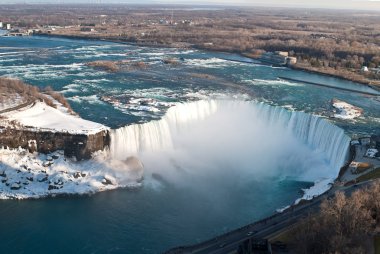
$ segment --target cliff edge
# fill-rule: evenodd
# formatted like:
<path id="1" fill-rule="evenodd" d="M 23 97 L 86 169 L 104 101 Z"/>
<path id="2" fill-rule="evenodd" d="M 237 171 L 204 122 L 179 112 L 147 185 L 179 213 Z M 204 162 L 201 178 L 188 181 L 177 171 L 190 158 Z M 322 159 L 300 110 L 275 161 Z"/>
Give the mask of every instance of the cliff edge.
<path id="1" fill-rule="evenodd" d="M 0 146 L 12 148 L 22 148 L 27 149 L 31 152 L 38 151 L 36 152 L 48 153 L 60 150 L 64 151 L 65 156 L 70 157 L 76 157 L 77 160 L 87 159 L 91 158 L 91 154 L 109 146 L 110 141 L 109 132 L 109 128 L 101 124 L 82 119 L 69 108 L 65 106 L 64 98 L 57 100 L 56 93 L 44 94 L 17 80 L 0 78 L 0 92 L 3 96 L 1 97 L 0 108 Z M 8 100 L 5 98 L 12 98 L 12 100 Z M 28 93 L 29 89 L 33 91 Z"/>

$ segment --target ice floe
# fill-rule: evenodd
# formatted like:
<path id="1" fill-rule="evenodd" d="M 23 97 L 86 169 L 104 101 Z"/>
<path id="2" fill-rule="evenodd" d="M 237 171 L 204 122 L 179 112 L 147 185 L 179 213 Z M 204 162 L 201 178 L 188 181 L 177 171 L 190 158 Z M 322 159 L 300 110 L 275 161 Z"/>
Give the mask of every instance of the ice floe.
<path id="1" fill-rule="evenodd" d="M 332 101 L 332 105 L 335 110 L 335 112 L 333 116 L 334 118 L 345 119 L 353 119 L 358 117 L 362 115 L 363 111 L 361 108 L 357 107 L 343 101 L 337 99 L 333 99 Z"/>

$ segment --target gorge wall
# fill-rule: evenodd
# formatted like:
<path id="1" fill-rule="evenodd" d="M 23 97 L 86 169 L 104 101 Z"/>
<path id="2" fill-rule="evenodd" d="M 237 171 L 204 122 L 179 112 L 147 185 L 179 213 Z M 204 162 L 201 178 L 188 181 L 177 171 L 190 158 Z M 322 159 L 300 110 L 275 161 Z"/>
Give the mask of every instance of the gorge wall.
<path id="1" fill-rule="evenodd" d="M 22 148 L 27 149 L 32 152 L 37 151 L 37 152 L 46 153 L 52 152 L 58 150 L 63 150 L 66 157 L 76 157 L 77 160 L 90 159 L 92 153 L 103 149 L 109 147 L 110 141 L 109 131 L 101 131 L 95 134 L 86 135 L 82 134 L 73 134 L 61 132 L 36 131 L 25 129 L 19 129 L 7 127 L 0 127 L 0 146 L 3 146 L 11 148 Z"/>

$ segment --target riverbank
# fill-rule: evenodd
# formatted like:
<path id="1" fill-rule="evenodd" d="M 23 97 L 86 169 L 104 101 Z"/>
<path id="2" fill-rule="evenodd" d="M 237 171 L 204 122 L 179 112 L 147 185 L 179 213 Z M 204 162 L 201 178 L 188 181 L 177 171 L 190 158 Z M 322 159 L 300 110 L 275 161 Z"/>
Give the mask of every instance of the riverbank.
<path id="1" fill-rule="evenodd" d="M 316 69 L 313 67 L 308 67 L 302 66 L 296 64 L 289 67 L 296 70 L 306 71 L 307 72 L 330 77 L 339 78 L 345 80 L 350 81 L 364 85 L 365 85 L 369 87 L 378 91 L 380 91 L 380 80 L 369 80 L 362 77 L 352 76 L 348 76 L 345 74 L 332 73 L 333 69 L 327 69 L 319 68 L 321 69 Z M 353 74 L 355 73 L 351 73 L 349 74 Z"/>
<path id="2" fill-rule="evenodd" d="M 75 39 L 95 41 L 98 40 L 124 44 L 145 47 L 169 48 L 188 49 L 195 49 L 208 51 L 215 52 L 237 54 L 255 61 L 261 62 L 259 55 L 253 55 L 247 52 L 243 52 L 234 50 L 222 50 L 214 49 L 208 46 L 204 46 L 195 44 L 180 42 L 182 43 L 170 43 L 146 42 L 139 42 L 135 40 L 131 40 L 127 38 L 122 38 L 110 37 L 98 35 L 75 35 L 67 34 L 45 33 L 41 33 L 37 36 L 43 36 L 60 38 Z M 294 64 L 286 67 L 296 70 L 299 70 L 320 75 L 337 78 L 365 85 L 378 91 L 380 91 L 380 80 L 370 80 L 359 74 L 348 71 L 344 69 L 339 74 L 335 69 L 329 68 L 330 69 L 303 66 L 300 64 Z"/>
<path id="3" fill-rule="evenodd" d="M 332 86 L 330 85 L 313 82 L 309 81 L 296 79 L 292 78 L 284 77 L 280 76 L 279 78 L 285 80 L 294 82 L 301 83 L 309 84 L 317 86 L 330 88 L 335 89 L 352 92 L 361 94 L 375 96 L 379 96 L 380 94 L 380 93 L 369 92 L 356 90 L 352 89 L 345 88 Z M 371 86 L 370 88 L 372 88 Z"/>

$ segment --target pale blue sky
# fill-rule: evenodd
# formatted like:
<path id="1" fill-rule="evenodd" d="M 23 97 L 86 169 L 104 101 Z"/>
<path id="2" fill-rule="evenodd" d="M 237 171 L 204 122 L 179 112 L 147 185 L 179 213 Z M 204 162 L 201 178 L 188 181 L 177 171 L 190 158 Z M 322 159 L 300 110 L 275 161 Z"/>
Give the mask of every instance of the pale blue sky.
<path id="1" fill-rule="evenodd" d="M 208 4 L 231 5 L 267 6 L 290 7 L 322 8 L 355 9 L 380 10 L 380 0 L 0 0 L 0 4 L 21 3 L 98 3 L 99 1 L 104 4 L 107 3 L 126 3 L 153 4 L 151 3 L 160 4 L 201 4 L 203 5 Z"/>

